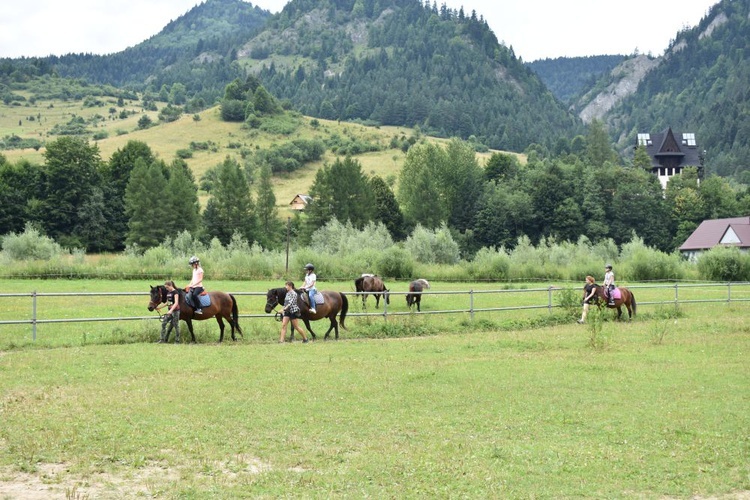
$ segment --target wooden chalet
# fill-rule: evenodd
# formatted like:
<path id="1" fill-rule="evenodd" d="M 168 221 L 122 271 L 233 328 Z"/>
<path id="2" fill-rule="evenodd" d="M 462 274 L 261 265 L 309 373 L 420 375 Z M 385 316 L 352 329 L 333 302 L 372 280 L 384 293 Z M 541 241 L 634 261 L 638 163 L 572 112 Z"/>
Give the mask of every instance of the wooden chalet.
<path id="1" fill-rule="evenodd" d="M 289 204 L 291 209 L 294 210 L 300 211 L 304 210 L 307 206 L 312 200 L 311 196 L 304 194 L 297 194 Z"/>
<path id="2" fill-rule="evenodd" d="M 738 247 L 742 251 L 747 252 L 750 248 L 750 217 L 731 218 L 710 220 L 703 221 L 687 239 L 679 249 L 683 256 L 694 261 L 701 253 L 719 245 L 724 246 Z"/>
<path id="3" fill-rule="evenodd" d="M 703 172 L 703 152 L 698 148 L 694 132 L 674 132 L 671 127 L 659 133 L 638 133 L 636 148 L 645 147 L 651 161 L 651 172 L 657 175 L 663 188 L 666 189 L 669 178 L 680 174 L 685 167 L 697 167 L 700 179 Z"/>

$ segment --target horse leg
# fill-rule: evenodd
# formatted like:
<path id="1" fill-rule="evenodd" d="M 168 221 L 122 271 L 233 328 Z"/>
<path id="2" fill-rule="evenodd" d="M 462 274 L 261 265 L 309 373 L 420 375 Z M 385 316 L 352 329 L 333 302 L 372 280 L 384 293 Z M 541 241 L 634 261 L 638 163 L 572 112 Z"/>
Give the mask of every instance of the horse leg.
<path id="1" fill-rule="evenodd" d="M 380 296 L 379 294 L 374 294 L 374 295 L 376 302 L 376 309 L 378 309 L 379 308 L 379 304 Z"/>
<path id="2" fill-rule="evenodd" d="M 416 298 L 416 303 L 418 310 L 418 312 L 421 312 L 421 295 L 418 295 Z"/>
<path id="3" fill-rule="evenodd" d="M 338 339 L 338 324 L 335 318 L 335 313 L 333 316 L 329 317 L 330 321 L 330 325 L 324 336 L 324 340 L 328 340 L 330 332 L 335 328 L 335 337 L 337 341 Z"/>
<path id="4" fill-rule="evenodd" d="M 316 341 L 316 336 L 314 332 L 311 327 L 310 322 L 308 318 L 303 318 L 303 321 L 306 327 L 306 328 L 311 335 L 314 341 L 315 339 Z M 294 332 L 292 329 L 292 336 Z"/>
<path id="5" fill-rule="evenodd" d="M 218 325 L 219 323 L 220 329 L 220 334 L 219 343 L 223 342 L 224 330 L 225 326 L 221 316 L 217 314 L 216 318 Z"/>
<path id="6" fill-rule="evenodd" d="M 193 343 L 197 343 L 194 333 L 194 332 L 191 319 L 186 319 L 185 321 L 187 324 L 191 337 L 191 342 Z"/>

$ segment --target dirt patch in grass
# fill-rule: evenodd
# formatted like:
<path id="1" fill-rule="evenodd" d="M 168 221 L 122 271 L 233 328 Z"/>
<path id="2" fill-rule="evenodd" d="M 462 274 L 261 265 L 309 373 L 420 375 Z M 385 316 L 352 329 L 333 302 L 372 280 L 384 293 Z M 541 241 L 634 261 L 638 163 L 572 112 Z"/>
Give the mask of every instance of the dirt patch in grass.
<path id="1" fill-rule="evenodd" d="M 192 466 L 173 468 L 164 467 L 154 464 L 118 474 L 108 473 L 95 473 L 83 477 L 70 473 L 68 464 L 36 464 L 34 472 L 19 471 L 13 467 L 0 467 L 0 499 L 48 500 L 53 499 L 62 499 L 69 500 L 150 497 L 157 496 L 180 479 L 180 471 L 191 469 L 191 475 L 196 476 L 196 468 Z M 238 480 L 239 476 L 252 475 L 271 470 L 269 465 L 256 458 L 242 455 L 234 457 L 226 462 L 212 464 L 213 475 L 217 470 L 229 484 Z"/>

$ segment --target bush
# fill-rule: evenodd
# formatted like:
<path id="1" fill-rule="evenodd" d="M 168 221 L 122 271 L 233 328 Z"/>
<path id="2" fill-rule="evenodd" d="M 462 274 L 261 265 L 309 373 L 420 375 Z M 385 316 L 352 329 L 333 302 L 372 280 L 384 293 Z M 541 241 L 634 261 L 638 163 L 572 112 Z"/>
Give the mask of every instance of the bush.
<path id="1" fill-rule="evenodd" d="M 19 234 L 11 233 L 3 237 L 2 244 L 2 249 L 5 254 L 12 259 L 20 261 L 29 260 L 49 260 L 55 257 L 60 256 L 63 252 L 62 247 L 52 239 L 44 235 L 35 227 L 31 223 L 27 223 L 23 233 Z"/>
<path id="2" fill-rule="evenodd" d="M 504 249 L 496 250 L 493 248 L 482 248 L 477 253 L 468 269 L 469 275 L 474 279 L 485 279 L 503 281 L 509 279 L 510 259 Z"/>
<path id="3" fill-rule="evenodd" d="M 733 247 L 714 247 L 699 258 L 698 263 L 698 268 L 700 276 L 704 279 L 715 281 L 750 281 L 750 255 L 743 253 L 738 249 Z"/>
<path id="4" fill-rule="evenodd" d="M 409 253 L 405 250 L 394 246 L 383 252 L 376 265 L 376 271 L 379 275 L 396 279 L 412 279 L 414 271 L 414 263 Z"/>

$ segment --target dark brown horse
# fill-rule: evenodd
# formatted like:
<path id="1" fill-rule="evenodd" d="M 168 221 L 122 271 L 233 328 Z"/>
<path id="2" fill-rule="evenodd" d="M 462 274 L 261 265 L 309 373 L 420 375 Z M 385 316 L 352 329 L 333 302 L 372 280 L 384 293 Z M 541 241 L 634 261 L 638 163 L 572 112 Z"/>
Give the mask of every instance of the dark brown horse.
<path id="1" fill-rule="evenodd" d="M 605 304 L 609 308 L 616 308 L 618 312 L 617 319 L 621 319 L 622 313 L 622 306 L 624 305 L 628 312 L 629 319 L 636 315 L 637 304 L 634 294 L 625 287 L 618 287 L 620 294 L 620 298 L 616 298 L 613 305 L 608 304 L 608 299 L 605 293 L 604 287 L 596 285 L 596 294 L 592 302 L 597 304 L 598 308 Z"/>
<path id="2" fill-rule="evenodd" d="M 317 338 L 310 325 L 310 321 L 314 321 L 326 318 L 330 319 L 330 326 L 323 338 L 328 339 L 330 332 L 335 329 L 335 339 L 338 340 L 339 336 L 339 321 L 335 318 L 340 312 L 340 325 L 346 330 L 345 319 L 348 309 L 348 299 L 343 293 L 332 291 L 319 291 L 324 297 L 324 303 L 320 304 L 316 304 L 316 313 L 311 316 L 307 293 L 300 293 L 298 289 L 294 292 L 298 294 L 298 304 L 300 308 L 301 317 L 307 329 L 315 340 Z M 273 311 L 279 305 L 283 306 L 287 291 L 286 288 L 274 288 L 267 291 L 267 302 L 265 308 L 265 313 L 267 314 Z M 290 337 L 293 338 L 294 332 L 293 330 Z"/>
<path id="3" fill-rule="evenodd" d="M 412 305 L 416 304 L 418 311 L 421 312 L 421 301 L 422 293 L 424 289 L 429 289 L 430 285 L 428 281 L 424 279 L 419 279 L 412 281 L 409 285 L 409 292 L 406 296 L 406 301 L 407 305 L 411 310 Z"/>
<path id="4" fill-rule="evenodd" d="M 382 293 L 386 304 L 390 304 L 389 297 L 389 291 L 385 286 L 383 280 L 379 276 L 371 275 L 365 275 L 355 280 L 355 288 L 358 293 L 364 292 L 362 298 L 363 308 L 366 308 L 366 299 L 368 295 L 366 292 L 372 292 L 372 293 L 376 300 L 376 308 L 379 308 L 379 301 Z"/>
<path id="5" fill-rule="evenodd" d="M 192 320 L 200 321 L 215 317 L 220 327 L 220 335 L 219 342 L 223 342 L 224 330 L 224 324 L 223 319 L 227 320 L 231 327 L 231 334 L 232 340 L 236 340 L 235 334 L 235 330 L 244 337 L 243 333 L 238 322 L 238 309 L 236 301 L 233 295 L 217 291 L 208 292 L 211 300 L 210 306 L 202 307 L 203 314 L 194 315 L 194 309 L 185 301 L 185 291 L 182 289 L 178 289 L 180 310 L 180 319 L 186 322 L 191 336 L 192 342 L 196 344 L 196 339 L 193 331 Z M 152 311 L 159 305 L 166 302 L 167 298 L 167 290 L 163 285 L 159 285 L 150 289 L 150 301 L 148 305 L 148 310 Z"/>

